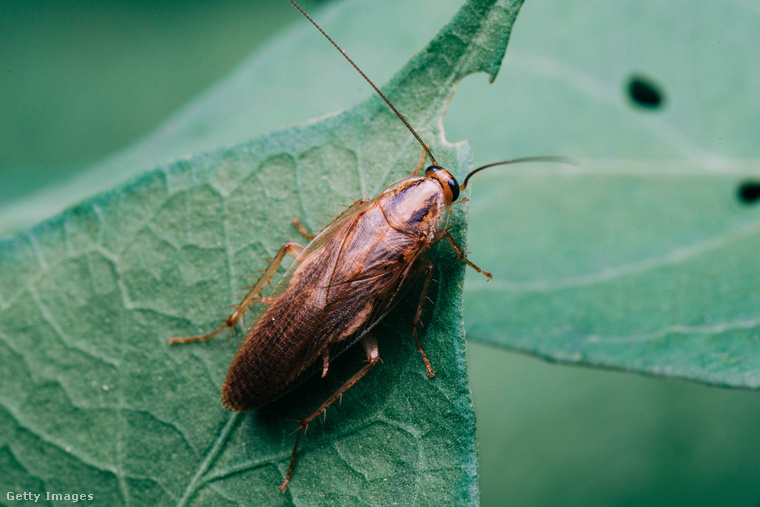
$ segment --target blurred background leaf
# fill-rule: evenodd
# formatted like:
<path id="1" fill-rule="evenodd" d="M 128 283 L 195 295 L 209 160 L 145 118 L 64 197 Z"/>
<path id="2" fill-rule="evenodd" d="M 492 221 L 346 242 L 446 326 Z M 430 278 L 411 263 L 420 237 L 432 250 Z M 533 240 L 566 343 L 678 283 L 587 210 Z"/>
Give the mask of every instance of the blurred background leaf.
<path id="1" fill-rule="evenodd" d="M 586 276 L 710 241 L 723 230 L 747 230 L 750 241 L 758 207 L 737 198 L 740 184 L 757 179 L 758 69 L 752 48 L 756 47 L 757 9 L 747 3 L 708 5 L 613 2 L 577 5 L 535 0 L 523 7 L 500 78 L 490 87 L 481 76 L 463 82 L 445 122 L 448 140 L 472 139 L 478 164 L 522 155 L 557 154 L 614 161 L 610 175 L 603 164 L 573 172 L 530 168 L 491 174 L 473 182 L 470 250 L 474 261 L 493 271 L 508 290 L 537 281 L 549 286 L 572 272 Z M 480 443 L 483 504 L 545 505 L 634 504 L 755 504 L 759 498 L 760 439 L 754 431 L 760 408 L 756 393 L 724 390 L 611 373 L 552 366 L 472 342 L 469 356 Z M 158 121 L 127 129 L 128 120 L 112 112 L 82 129 L 87 144 L 108 133 L 101 125 L 126 125 L 117 138 L 100 140 L 101 152 L 73 139 L 65 143 L 67 150 L 42 157 L 43 147 L 54 147 L 89 106 L 58 122 L 44 116 L 7 149 L 23 148 L 8 158 L 3 188 L 16 188 L 4 203 L 0 223 L 9 230 L 36 222 L 80 198 L 172 157 L 245 138 L 272 128 L 350 106 L 371 93 L 331 50 L 296 42 L 295 58 L 280 66 L 263 52 L 255 63 L 264 67 L 246 81 L 241 71 L 183 109 L 142 142 L 89 169 L 80 168 Z M 756 356 L 748 346 L 757 342 L 757 272 L 751 262 L 734 254 L 693 268 L 689 275 L 711 266 L 724 268 L 710 275 L 702 290 L 682 284 L 697 299 L 689 322 L 668 307 L 660 321 L 639 318 L 632 301 L 647 302 L 654 288 L 647 282 L 632 291 L 625 285 L 610 293 L 619 312 L 605 321 L 651 326 L 650 335 L 670 324 L 745 323 L 741 336 L 706 337 L 706 346 L 726 351 L 725 364 L 746 367 L 731 384 L 756 386 Z M 527 313 L 540 321 L 539 329 L 527 327 L 522 300 L 496 316 L 482 300 L 483 283 L 475 277 L 466 286 L 466 323 L 469 336 L 565 361 L 581 360 L 608 366 L 626 366 L 595 353 L 593 337 L 609 333 L 621 344 L 648 331 L 611 326 L 580 329 L 555 310 L 576 296 L 564 296 L 540 315 L 540 297 Z M 358 9 L 350 24 L 334 26 L 347 50 L 379 83 L 388 79 L 458 7 L 455 2 L 387 2 L 388 21 L 362 21 Z M 60 92 L 60 79 L 43 76 L 19 80 L 22 96 L 9 103 L 39 105 L 57 95 L 62 102 L 44 109 L 56 112 L 75 101 Z M 130 102 L 100 79 L 115 72 L 94 71 L 92 90 L 77 82 L 84 99 L 107 93 L 105 101 L 144 116 L 158 108 Z M 657 87 L 663 99 L 659 108 L 642 107 L 630 99 L 631 82 L 637 77 Z M 61 45 L 20 34 L 52 32 L 47 30 L 1 31 L 19 37 L 2 48 L 43 47 L 42 55 Z M 78 180 L 43 172 L 21 182 L 16 177 L 39 165 L 80 171 Z M 159 62 L 146 76 L 162 71 L 186 52 L 188 36 L 179 29 L 175 46 L 183 49 Z M 186 70 L 167 72 L 185 84 L 214 66 L 188 61 Z M 257 4 L 250 19 L 237 12 L 231 16 L 240 28 L 261 23 L 266 2 Z M 513 315 L 518 328 L 494 335 L 492 318 Z M 744 291 L 737 298 L 733 281 L 732 261 L 743 266 Z M 617 229 L 630 208 L 648 227 Z M 207 16 L 196 14 L 204 25 L 192 34 L 232 34 L 236 29 L 206 27 Z M 28 107 L 0 128 L 12 130 L 33 118 Z M 679 214 L 657 223 L 659 206 L 670 198 L 677 204 L 666 209 Z M 17 59 L 38 73 L 52 67 L 26 55 Z M 168 110 L 183 102 L 175 84 L 164 97 Z M 582 313 L 589 306 L 579 298 L 577 323 L 601 322 Z M 213 57 L 247 37 L 223 38 Z M 235 88 L 242 104 L 265 104 L 224 109 Z M 657 231 L 643 247 L 629 234 Z M 86 38 L 62 22 L 59 29 L 74 41 Z M 492 238 L 503 235 L 507 249 L 494 252 Z M 659 194 L 640 195 L 647 182 L 656 182 Z M 504 196 L 504 207 L 494 207 L 486 192 Z M 62 124 L 60 132 L 41 135 L 47 126 Z M 211 72 L 198 81 L 197 90 L 214 79 Z M 648 172 L 643 173 L 631 160 L 647 162 Z M 153 56 L 158 52 L 141 48 L 133 54 Z M 403 37 L 386 37 L 392 24 Z M 81 53 L 67 50 L 64 55 L 85 60 Z M 129 57 L 107 57 L 121 66 Z M 701 350 L 688 342 L 683 353 Z M 580 340 L 560 340 L 564 331 Z M 577 231 L 582 242 L 567 244 Z M 151 69 L 151 63 L 140 62 L 134 68 Z M 715 309 L 707 295 L 717 293 Z M 274 30 L 276 20 L 260 25 Z M 553 218 L 551 228 L 536 228 Z M 137 82 L 161 81 L 157 75 Z M 3 75 L 21 72 L 16 65 Z M 103 26 L 96 18 L 88 27 Z M 190 19 L 170 14 L 165 19 Z M 134 32 L 123 37 L 134 43 Z"/>

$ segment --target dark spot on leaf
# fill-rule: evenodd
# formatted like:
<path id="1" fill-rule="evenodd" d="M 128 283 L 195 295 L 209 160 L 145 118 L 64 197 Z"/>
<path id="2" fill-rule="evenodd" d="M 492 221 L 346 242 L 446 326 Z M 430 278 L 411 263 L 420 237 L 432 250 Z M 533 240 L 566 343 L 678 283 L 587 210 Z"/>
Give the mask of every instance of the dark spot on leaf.
<path id="1" fill-rule="evenodd" d="M 651 109 L 660 109 L 664 101 L 664 94 L 660 87 L 650 79 L 639 75 L 634 75 L 628 80 L 627 91 L 629 97 L 634 104 L 642 108 Z"/>
<path id="2" fill-rule="evenodd" d="M 740 201 L 744 204 L 751 205 L 760 203 L 760 181 L 747 181 L 739 185 L 737 195 Z"/>

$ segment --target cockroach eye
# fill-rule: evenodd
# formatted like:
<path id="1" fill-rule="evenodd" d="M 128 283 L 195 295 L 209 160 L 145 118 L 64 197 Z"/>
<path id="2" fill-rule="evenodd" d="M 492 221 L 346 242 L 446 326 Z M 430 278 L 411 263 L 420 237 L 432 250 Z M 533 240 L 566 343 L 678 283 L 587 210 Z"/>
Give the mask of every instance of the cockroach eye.
<path id="1" fill-rule="evenodd" d="M 459 187 L 458 183 L 454 177 L 453 176 L 449 178 L 447 182 L 450 190 L 452 194 L 452 202 L 456 201 L 459 195 Z"/>

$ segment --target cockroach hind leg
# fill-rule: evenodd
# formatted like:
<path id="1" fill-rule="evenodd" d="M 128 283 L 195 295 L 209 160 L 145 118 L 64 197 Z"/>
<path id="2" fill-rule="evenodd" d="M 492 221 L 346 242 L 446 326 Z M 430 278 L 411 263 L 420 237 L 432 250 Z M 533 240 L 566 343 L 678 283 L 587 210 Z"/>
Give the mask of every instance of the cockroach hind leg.
<path id="1" fill-rule="evenodd" d="M 295 460 L 297 452 L 299 442 L 304 430 L 303 426 L 297 430 L 297 434 L 295 443 L 291 454 L 291 458 L 285 479 L 279 488 L 280 491 L 284 493 L 287 489 L 287 486 L 290 481 L 294 468 L 295 464 Z"/>
<path id="2" fill-rule="evenodd" d="M 416 344 L 417 350 L 422 358 L 426 368 L 428 376 L 431 378 L 435 376 L 435 372 L 432 368 L 430 361 L 422 348 L 418 335 L 417 329 L 422 323 L 421 319 L 425 303 L 428 299 L 428 293 L 432 280 L 434 268 L 433 263 L 428 261 L 422 270 L 426 271 L 425 278 L 414 318 L 411 325 L 413 329 L 412 333 Z"/>
<path id="3" fill-rule="evenodd" d="M 281 263 L 286 253 L 290 253 L 294 258 L 305 248 L 296 242 L 288 241 L 280 248 L 277 253 L 256 283 L 238 305 L 233 313 L 227 317 L 225 321 L 217 326 L 213 331 L 203 335 L 180 338 L 173 337 L 168 340 L 170 344 L 188 343 L 200 341 L 205 341 L 220 333 L 225 329 L 230 330 L 235 327 L 247 310 L 260 295 L 265 287 L 271 280 Z"/>
<path id="4" fill-rule="evenodd" d="M 454 239 L 449 232 L 445 232 L 443 235 L 455 251 L 458 257 L 463 260 L 466 264 L 480 273 L 487 277 L 489 282 L 493 277 L 492 273 L 483 270 L 473 263 L 467 258 L 465 253 L 462 248 L 458 246 Z"/>
<path id="5" fill-rule="evenodd" d="M 433 378 L 436 373 L 432 368 L 432 366 L 426 354 L 422 348 L 417 334 L 416 328 L 413 333 L 415 340 L 417 349 L 421 356 L 425 365 L 427 374 L 429 378 Z"/>
<path id="6" fill-rule="evenodd" d="M 290 462 L 286 476 L 280 488 L 282 492 L 286 491 L 288 483 L 290 482 L 295 465 L 298 445 L 302 434 L 305 434 L 308 426 L 313 420 L 319 417 L 329 406 L 334 404 L 338 400 L 372 368 L 379 360 L 379 352 L 376 339 L 372 334 L 366 334 L 360 341 L 367 355 L 368 363 L 345 382 L 341 385 L 339 389 L 323 402 L 319 407 L 306 417 L 301 420 L 301 424 L 297 431 L 298 433 L 291 455 Z"/>

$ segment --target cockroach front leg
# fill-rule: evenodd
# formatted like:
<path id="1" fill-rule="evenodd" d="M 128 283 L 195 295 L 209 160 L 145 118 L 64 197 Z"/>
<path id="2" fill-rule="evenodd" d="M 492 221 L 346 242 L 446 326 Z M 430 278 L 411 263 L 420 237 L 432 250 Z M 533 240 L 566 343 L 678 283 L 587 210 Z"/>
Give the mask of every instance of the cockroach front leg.
<path id="1" fill-rule="evenodd" d="M 217 326 L 216 329 L 204 335 L 180 338 L 170 338 L 169 344 L 186 343 L 201 341 L 205 341 L 227 329 L 231 329 L 236 326 L 238 322 L 247 310 L 260 295 L 265 287 L 270 281 L 280 265 L 286 253 L 290 254 L 295 258 L 305 247 L 295 242 L 289 241 L 280 248 L 263 274 L 238 305 L 233 313 L 222 323 Z"/>
<path id="2" fill-rule="evenodd" d="M 422 152 L 417 165 L 415 169 L 411 174 L 411 176 L 414 176 L 418 174 L 418 173 L 422 168 L 424 164 L 427 154 L 427 150 L 423 148 Z M 430 147 L 428 144 L 427 146 L 428 150 Z"/>
<path id="3" fill-rule="evenodd" d="M 483 274 L 490 281 L 493 277 L 491 273 L 483 270 L 473 263 L 466 257 L 465 253 L 462 248 L 458 246 L 454 239 L 449 232 L 445 232 L 444 236 L 455 251 L 458 257 L 464 261 L 468 265 L 474 269 L 479 273 Z"/>
<path id="4" fill-rule="evenodd" d="M 435 373 L 427 356 L 423 350 L 420 343 L 417 331 L 417 328 L 420 323 L 425 301 L 426 301 L 429 289 L 432 281 L 434 266 L 432 262 L 428 261 L 423 269 L 425 273 L 425 279 L 414 319 L 412 323 L 413 333 L 417 348 L 426 366 L 427 373 L 430 378 L 434 377 Z"/>
<path id="5" fill-rule="evenodd" d="M 297 435 L 291 456 L 289 467 L 285 478 L 280 488 L 280 492 L 285 492 L 292 475 L 294 468 L 298 445 L 301 437 L 306 431 L 309 424 L 321 414 L 326 411 L 329 406 L 341 399 L 343 394 L 349 389 L 369 371 L 379 360 L 379 352 L 377 342 L 373 334 L 366 334 L 360 341 L 367 357 L 368 363 L 362 369 L 357 372 L 315 410 L 305 418 L 301 420 L 301 424 L 297 431 Z"/>

